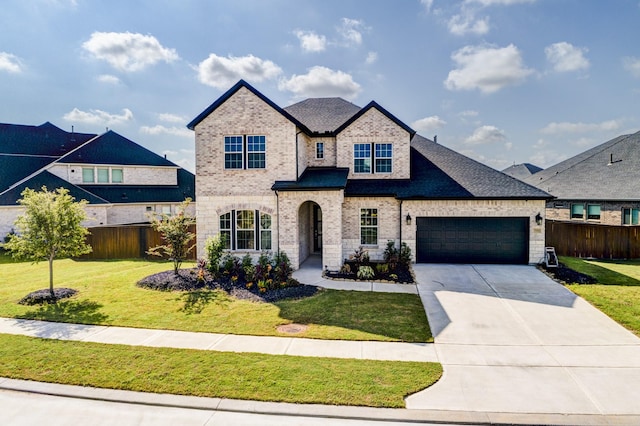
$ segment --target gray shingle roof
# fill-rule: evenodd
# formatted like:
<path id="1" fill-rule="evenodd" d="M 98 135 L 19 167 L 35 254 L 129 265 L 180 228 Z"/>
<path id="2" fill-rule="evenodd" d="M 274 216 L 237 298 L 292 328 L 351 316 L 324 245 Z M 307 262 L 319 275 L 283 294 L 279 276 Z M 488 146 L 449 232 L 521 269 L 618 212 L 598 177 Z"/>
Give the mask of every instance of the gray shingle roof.
<path id="1" fill-rule="evenodd" d="M 315 168 L 309 168 L 306 169 L 297 181 L 276 181 L 272 187 L 273 190 L 293 191 L 302 190 L 344 189 L 347 183 L 347 177 L 350 169 L 344 168 L 327 167 L 323 168 L 319 167 Z"/>
<path id="2" fill-rule="evenodd" d="M 89 143 L 62 157 L 58 162 L 63 163 L 100 164 L 125 165 L 158 166 L 169 166 L 178 167 L 174 163 L 126 138 L 110 130 L 94 139 Z"/>
<path id="3" fill-rule="evenodd" d="M 628 135 L 622 135 L 539 172 L 526 179 L 525 182 L 547 191 L 559 199 L 572 200 L 640 200 L 640 132 Z"/>
<path id="4" fill-rule="evenodd" d="M 411 171 L 417 175 L 412 175 L 412 185 L 411 192 L 404 195 L 409 198 L 419 198 L 421 193 L 427 194 L 436 190 L 446 198 L 527 199 L 548 199 L 552 198 L 548 193 L 478 162 L 421 136 L 417 134 L 412 140 L 411 145 L 414 150 L 428 161 L 413 166 L 419 169 Z"/>
<path id="5" fill-rule="evenodd" d="M 524 163 L 520 164 L 515 164 L 501 171 L 508 175 L 516 178 L 522 180 L 527 178 L 533 174 L 534 174 L 544 169 L 537 166 L 533 165 L 529 163 Z"/>
<path id="6" fill-rule="evenodd" d="M 95 134 L 76 133 L 67 132 L 48 122 L 38 126 L 9 124 L 0 124 L 0 152 L 8 154 L 41 155 L 40 156 L 58 157 L 67 153 L 96 136 Z"/>
<path id="7" fill-rule="evenodd" d="M 310 98 L 284 108 L 283 109 L 298 120 L 306 125 L 308 129 L 315 133 L 331 133 L 360 111 L 361 107 L 355 105 L 341 98 Z"/>

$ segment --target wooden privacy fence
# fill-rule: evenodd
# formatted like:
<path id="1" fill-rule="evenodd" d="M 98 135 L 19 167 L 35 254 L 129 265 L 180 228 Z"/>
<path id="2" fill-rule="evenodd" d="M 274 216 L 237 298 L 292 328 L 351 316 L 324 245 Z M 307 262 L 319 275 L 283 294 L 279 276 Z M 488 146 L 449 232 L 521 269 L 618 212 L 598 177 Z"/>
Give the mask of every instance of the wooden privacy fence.
<path id="1" fill-rule="evenodd" d="M 159 233 L 146 223 L 141 225 L 130 225 L 99 227 L 89 228 L 90 234 L 87 238 L 87 243 L 92 246 L 93 251 L 90 253 L 81 257 L 83 259 L 115 259 L 138 258 L 154 258 L 157 256 L 150 256 L 146 252 L 149 248 L 164 244 Z M 189 255 L 189 259 L 196 259 L 195 248 Z M 195 233 L 195 226 L 192 226 L 189 231 Z"/>
<path id="2" fill-rule="evenodd" d="M 546 245 L 554 247 L 557 254 L 578 257 L 588 257 L 608 259 L 625 259 L 640 258 L 640 227 L 634 226 L 614 226 L 578 223 L 561 222 L 546 220 Z"/>

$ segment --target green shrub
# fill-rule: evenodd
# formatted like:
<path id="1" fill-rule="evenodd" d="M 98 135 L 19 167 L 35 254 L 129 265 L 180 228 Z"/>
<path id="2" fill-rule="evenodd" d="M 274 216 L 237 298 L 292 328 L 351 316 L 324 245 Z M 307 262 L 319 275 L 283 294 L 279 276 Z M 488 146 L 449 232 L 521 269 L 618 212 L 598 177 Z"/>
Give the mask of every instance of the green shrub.
<path id="1" fill-rule="evenodd" d="M 220 264 L 226 245 L 226 237 L 222 234 L 217 234 L 217 235 L 208 237 L 205 242 L 205 249 L 208 271 L 215 277 L 217 277 L 219 272 Z"/>
<path id="2" fill-rule="evenodd" d="M 372 279 L 375 275 L 374 269 L 367 265 L 363 265 L 358 269 L 357 276 L 358 278 L 363 280 Z"/>
<path id="3" fill-rule="evenodd" d="M 404 242 L 403 242 L 400 249 L 399 258 L 399 263 L 408 268 L 412 260 L 412 253 L 410 247 Z"/>

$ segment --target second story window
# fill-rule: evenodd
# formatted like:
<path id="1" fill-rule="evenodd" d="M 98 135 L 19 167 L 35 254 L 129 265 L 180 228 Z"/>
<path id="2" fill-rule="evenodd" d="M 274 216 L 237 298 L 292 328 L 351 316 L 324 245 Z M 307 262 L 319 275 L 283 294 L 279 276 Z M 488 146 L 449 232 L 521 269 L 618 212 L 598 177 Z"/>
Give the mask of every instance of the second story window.
<path id="1" fill-rule="evenodd" d="M 324 159 L 324 143 L 322 142 L 317 142 L 316 145 L 316 159 Z"/>
<path id="2" fill-rule="evenodd" d="M 354 173 L 371 173 L 371 144 L 354 144 Z"/>
<path id="3" fill-rule="evenodd" d="M 266 137 L 258 135 L 251 135 L 249 136 L 225 136 L 224 143 L 224 165 L 225 169 L 262 169 L 266 168 Z"/>
<path id="4" fill-rule="evenodd" d="M 104 167 L 82 167 L 82 183 L 96 183 L 100 184 L 121 183 L 124 181 L 122 168 Z"/>
<path id="5" fill-rule="evenodd" d="M 393 151 L 393 145 L 390 143 L 359 143 L 354 145 L 354 173 L 392 173 Z"/>

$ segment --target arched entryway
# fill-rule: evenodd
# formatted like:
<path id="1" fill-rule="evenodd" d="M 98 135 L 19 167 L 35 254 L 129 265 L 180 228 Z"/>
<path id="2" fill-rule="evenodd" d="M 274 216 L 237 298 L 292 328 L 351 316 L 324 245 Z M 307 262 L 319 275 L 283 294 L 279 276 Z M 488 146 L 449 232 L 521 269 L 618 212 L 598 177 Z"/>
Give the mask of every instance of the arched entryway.
<path id="1" fill-rule="evenodd" d="M 323 225 L 322 210 L 318 204 L 312 201 L 307 201 L 302 203 L 298 212 L 299 254 L 300 264 L 311 255 L 322 257 L 323 239 Z"/>

